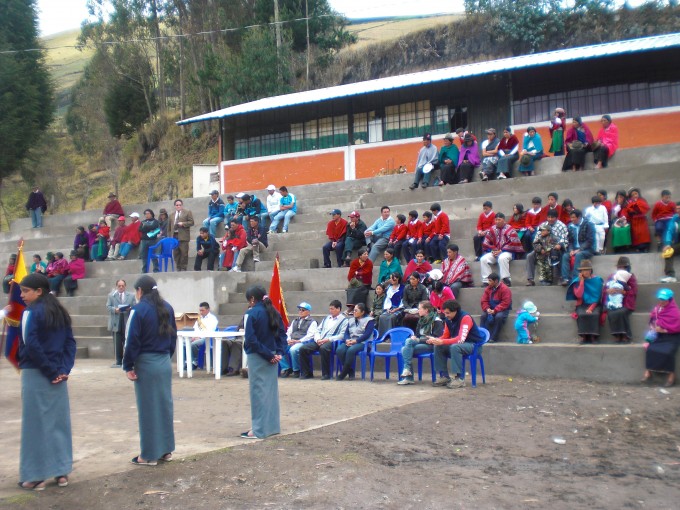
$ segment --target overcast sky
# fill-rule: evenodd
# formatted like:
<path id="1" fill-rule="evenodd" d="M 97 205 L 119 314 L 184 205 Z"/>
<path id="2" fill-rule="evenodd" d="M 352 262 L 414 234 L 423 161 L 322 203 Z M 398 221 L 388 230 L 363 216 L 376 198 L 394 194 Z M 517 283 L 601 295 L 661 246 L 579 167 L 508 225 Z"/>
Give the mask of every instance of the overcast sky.
<path id="1" fill-rule="evenodd" d="M 463 11 L 463 1 L 453 0 L 424 2 L 413 0 L 328 0 L 334 9 L 350 18 L 366 18 L 375 17 L 420 15 L 459 12 Z M 87 18 L 86 0 L 38 0 L 40 32 L 43 36 L 80 27 L 82 21 Z"/>

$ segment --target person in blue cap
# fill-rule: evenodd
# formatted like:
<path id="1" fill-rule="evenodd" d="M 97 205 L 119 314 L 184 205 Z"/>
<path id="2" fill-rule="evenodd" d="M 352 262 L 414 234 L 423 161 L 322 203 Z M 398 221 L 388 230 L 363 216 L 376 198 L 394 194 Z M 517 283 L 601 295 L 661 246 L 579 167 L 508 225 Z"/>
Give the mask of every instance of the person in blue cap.
<path id="1" fill-rule="evenodd" d="M 317 331 L 318 325 L 316 320 L 311 317 L 312 306 L 307 302 L 301 302 L 298 306 L 298 317 L 291 322 L 286 332 L 287 336 L 287 344 L 286 353 L 279 363 L 281 371 L 279 377 L 286 378 L 290 376 L 296 378 L 300 378 L 300 357 L 299 350 L 305 342 L 310 342 L 314 340 L 314 336 Z"/>
<path id="2" fill-rule="evenodd" d="M 648 343 L 646 351 L 646 369 L 642 379 L 643 383 L 651 382 L 653 378 L 653 373 L 665 373 L 667 377 L 664 386 L 669 387 L 675 385 L 675 365 L 676 353 L 680 344 L 680 311 L 674 299 L 674 294 L 672 290 L 667 288 L 661 288 L 656 295 L 658 302 L 650 314 L 649 330 L 645 338 Z"/>

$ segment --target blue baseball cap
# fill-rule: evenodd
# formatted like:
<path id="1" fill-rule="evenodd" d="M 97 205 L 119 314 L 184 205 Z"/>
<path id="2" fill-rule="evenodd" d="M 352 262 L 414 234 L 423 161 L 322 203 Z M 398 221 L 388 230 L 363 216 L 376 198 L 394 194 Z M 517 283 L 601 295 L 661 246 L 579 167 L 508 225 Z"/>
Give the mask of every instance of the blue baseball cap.
<path id="1" fill-rule="evenodd" d="M 305 302 L 301 302 L 297 307 L 299 308 L 297 309 L 304 309 L 308 311 L 312 311 L 312 307 L 309 303 Z"/>
<path id="2" fill-rule="evenodd" d="M 672 290 L 665 288 L 661 288 L 657 293 L 656 298 L 662 300 L 668 300 L 672 298 L 674 294 Z"/>

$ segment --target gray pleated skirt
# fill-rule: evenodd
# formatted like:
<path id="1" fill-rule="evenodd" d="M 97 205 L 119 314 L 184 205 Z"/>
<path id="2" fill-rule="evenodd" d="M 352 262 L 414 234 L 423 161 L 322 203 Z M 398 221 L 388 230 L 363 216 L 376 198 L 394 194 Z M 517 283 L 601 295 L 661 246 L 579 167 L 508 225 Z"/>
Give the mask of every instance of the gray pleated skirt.
<path id="1" fill-rule="evenodd" d="M 140 438 L 140 454 L 143 459 L 152 461 L 160 458 L 167 453 L 172 453 L 175 448 L 174 428 L 173 423 L 172 374 L 172 368 L 169 354 L 153 353 L 141 353 L 137 359 L 134 367 L 138 378 L 135 384 L 135 390 L 138 415 Z"/>
<path id="2" fill-rule="evenodd" d="M 257 438 L 263 438 L 280 433 L 280 417 L 278 383 L 278 372 L 277 365 L 270 363 L 257 354 L 248 354 L 248 374 L 251 409 L 252 432 Z"/>
<path id="3" fill-rule="evenodd" d="M 22 416 L 20 462 L 20 482 L 34 482 L 69 474 L 72 470 L 72 438 L 69 400 L 67 382 L 53 384 L 37 369 L 21 369 L 22 391 Z"/>

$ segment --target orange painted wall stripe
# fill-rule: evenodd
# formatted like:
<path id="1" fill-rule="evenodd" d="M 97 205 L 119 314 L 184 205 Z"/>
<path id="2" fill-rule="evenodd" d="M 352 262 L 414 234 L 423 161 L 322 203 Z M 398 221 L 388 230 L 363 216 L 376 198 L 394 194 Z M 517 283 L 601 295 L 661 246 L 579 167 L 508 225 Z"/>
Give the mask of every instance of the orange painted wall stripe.
<path id="1" fill-rule="evenodd" d="M 343 181 L 345 177 L 344 167 L 345 151 L 337 151 L 318 154 L 301 153 L 292 157 L 280 157 L 275 156 L 270 159 L 251 162 L 247 161 L 227 164 L 223 163 L 221 175 L 224 188 L 224 192 L 231 193 L 252 189 L 264 189 L 268 184 L 295 186 L 324 182 Z"/>

